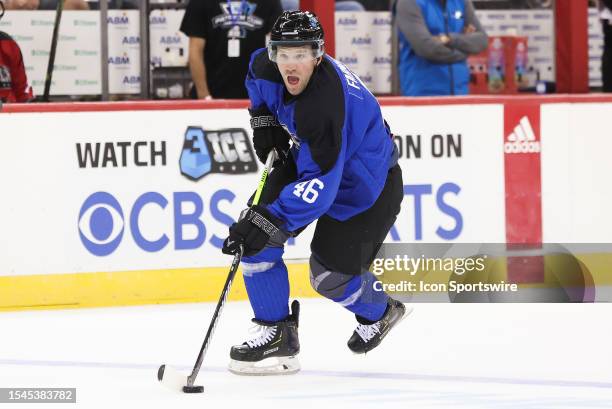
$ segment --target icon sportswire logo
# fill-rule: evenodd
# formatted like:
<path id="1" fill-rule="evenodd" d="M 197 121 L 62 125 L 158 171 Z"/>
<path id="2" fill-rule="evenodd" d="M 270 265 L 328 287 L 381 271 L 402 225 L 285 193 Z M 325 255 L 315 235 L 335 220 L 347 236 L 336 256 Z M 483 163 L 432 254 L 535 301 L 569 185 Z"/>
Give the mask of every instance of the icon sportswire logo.
<path id="1" fill-rule="evenodd" d="M 507 137 L 504 146 L 505 153 L 535 153 L 540 152 L 540 142 L 536 140 L 536 136 L 529 120 L 527 116 L 523 116 L 520 120 L 518 125 L 514 129 Z"/>

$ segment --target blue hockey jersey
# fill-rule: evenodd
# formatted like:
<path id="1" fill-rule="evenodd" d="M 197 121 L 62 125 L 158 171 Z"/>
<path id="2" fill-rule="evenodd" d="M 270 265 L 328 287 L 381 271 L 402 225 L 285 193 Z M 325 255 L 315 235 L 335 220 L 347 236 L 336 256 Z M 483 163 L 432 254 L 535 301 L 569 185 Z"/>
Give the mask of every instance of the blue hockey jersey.
<path id="1" fill-rule="evenodd" d="M 246 80 L 246 85 L 253 109 L 264 105 L 274 114 L 293 140 L 291 151 L 297 166 L 298 179 L 284 187 L 277 199 L 267 206 L 268 210 L 286 223 L 284 229 L 293 231 L 312 222 L 324 214 L 342 222 L 372 206 L 382 191 L 389 168 L 396 162 L 395 146 L 385 125 L 378 102 L 356 75 L 339 62 L 326 55 L 315 70 L 305 90 L 299 96 L 291 96 L 286 90 L 281 76 L 275 64 L 270 61 L 264 48 L 253 52 Z"/>

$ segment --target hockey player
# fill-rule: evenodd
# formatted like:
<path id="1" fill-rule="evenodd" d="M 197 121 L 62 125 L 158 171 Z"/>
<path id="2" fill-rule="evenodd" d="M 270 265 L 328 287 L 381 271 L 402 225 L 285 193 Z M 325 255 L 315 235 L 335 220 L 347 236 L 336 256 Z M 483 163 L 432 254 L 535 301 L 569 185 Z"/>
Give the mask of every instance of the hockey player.
<path id="1" fill-rule="evenodd" d="M 32 99 L 32 91 L 28 84 L 22 55 L 18 44 L 6 33 L 0 30 L 0 102 L 27 102 Z M 0 20 L 4 14 L 4 3 L 0 0 Z"/>
<path id="2" fill-rule="evenodd" d="M 358 324 L 347 345 L 354 353 L 365 353 L 375 348 L 406 313 L 405 306 L 382 292 L 373 291 L 375 277 L 367 269 L 399 213 L 403 194 L 401 170 L 397 163 L 397 152 L 377 101 L 358 78 L 343 65 L 324 53 L 324 33 L 316 16 L 309 12 L 294 11 L 283 13 L 273 26 L 267 48 L 254 51 L 245 83 L 252 103 L 250 111 L 256 154 L 264 162 L 271 149 L 286 153 L 286 157 L 276 162 L 263 192 L 260 204 L 245 210 L 240 220 L 231 226 L 229 236 L 224 242 L 223 253 L 235 254 L 243 244 L 242 269 L 245 283 L 259 333 L 252 339 L 230 349 L 230 371 L 241 374 L 293 373 L 300 369 L 296 356 L 299 352 L 298 327 L 299 305 L 295 300 L 289 312 L 289 286 L 287 269 L 282 259 L 284 242 L 317 220 L 311 247 L 310 278 L 314 290 L 355 314 Z"/>

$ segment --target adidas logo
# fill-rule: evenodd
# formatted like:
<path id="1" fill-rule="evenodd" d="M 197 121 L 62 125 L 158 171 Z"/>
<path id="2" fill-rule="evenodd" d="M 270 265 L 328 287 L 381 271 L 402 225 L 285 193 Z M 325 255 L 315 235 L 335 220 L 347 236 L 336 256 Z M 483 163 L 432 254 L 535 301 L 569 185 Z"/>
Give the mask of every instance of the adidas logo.
<path id="1" fill-rule="evenodd" d="M 504 145 L 504 151 L 509 154 L 514 153 L 535 153 L 540 152 L 540 142 L 536 141 L 536 137 L 529 120 L 527 116 L 523 116 L 511 134 L 507 136 L 507 140 Z"/>

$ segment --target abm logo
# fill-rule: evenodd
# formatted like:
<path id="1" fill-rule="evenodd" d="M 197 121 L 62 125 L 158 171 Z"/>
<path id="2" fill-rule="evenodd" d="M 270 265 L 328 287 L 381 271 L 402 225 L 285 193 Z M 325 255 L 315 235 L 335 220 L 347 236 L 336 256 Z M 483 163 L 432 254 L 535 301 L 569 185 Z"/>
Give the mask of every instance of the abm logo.
<path id="1" fill-rule="evenodd" d="M 122 41 L 122 45 L 138 45 L 140 42 L 140 38 L 137 36 L 123 36 Z"/>
<path id="2" fill-rule="evenodd" d="M 177 35 L 173 35 L 175 36 L 162 36 L 160 39 L 160 44 L 169 45 L 180 44 L 181 42 L 181 37 Z"/>
<path id="3" fill-rule="evenodd" d="M 353 16 L 351 17 L 339 18 L 337 22 L 338 25 L 345 26 L 356 26 L 358 23 L 357 19 Z"/>
<path id="4" fill-rule="evenodd" d="M 522 27 L 522 31 L 540 31 L 540 27 L 539 25 L 529 24 L 524 24 Z"/>
<path id="5" fill-rule="evenodd" d="M 124 65 L 129 65 L 130 63 L 130 58 L 126 55 L 121 56 L 110 56 L 108 59 L 108 64 L 111 65 L 115 65 L 119 66 Z"/>
<path id="6" fill-rule="evenodd" d="M 375 26 L 390 26 L 391 24 L 391 18 L 378 18 L 378 17 L 373 19 L 373 23 L 371 23 Z"/>
<path id="7" fill-rule="evenodd" d="M 160 25 L 167 24 L 167 18 L 164 16 L 151 16 L 150 21 L 150 25 Z"/>
<path id="8" fill-rule="evenodd" d="M 127 85 L 136 85 L 140 84 L 140 76 L 137 76 L 131 75 L 129 76 L 124 76 L 122 80 L 122 84 Z"/>
<path id="9" fill-rule="evenodd" d="M 368 37 L 353 37 L 351 41 L 351 44 L 354 45 L 370 45 L 372 44 L 372 40 L 371 37 L 367 36 Z"/>
<path id="10" fill-rule="evenodd" d="M 348 56 L 340 57 L 339 60 L 341 63 L 348 65 L 354 64 L 358 64 L 359 61 L 357 56 L 355 55 L 351 56 Z"/>
<path id="11" fill-rule="evenodd" d="M 129 25 L 129 20 L 128 16 L 124 14 L 125 15 L 119 16 L 111 16 L 107 17 L 107 23 L 113 25 Z"/>
<path id="12" fill-rule="evenodd" d="M 374 57 L 373 63 L 375 64 L 373 65 L 386 65 L 391 64 L 391 57 Z"/>
<path id="13" fill-rule="evenodd" d="M 194 181 L 198 180 L 210 173 L 240 174 L 257 172 L 257 162 L 246 131 L 238 128 L 215 131 L 208 131 L 198 127 L 188 127 L 185 133 L 183 148 L 179 162 L 181 174 Z"/>

